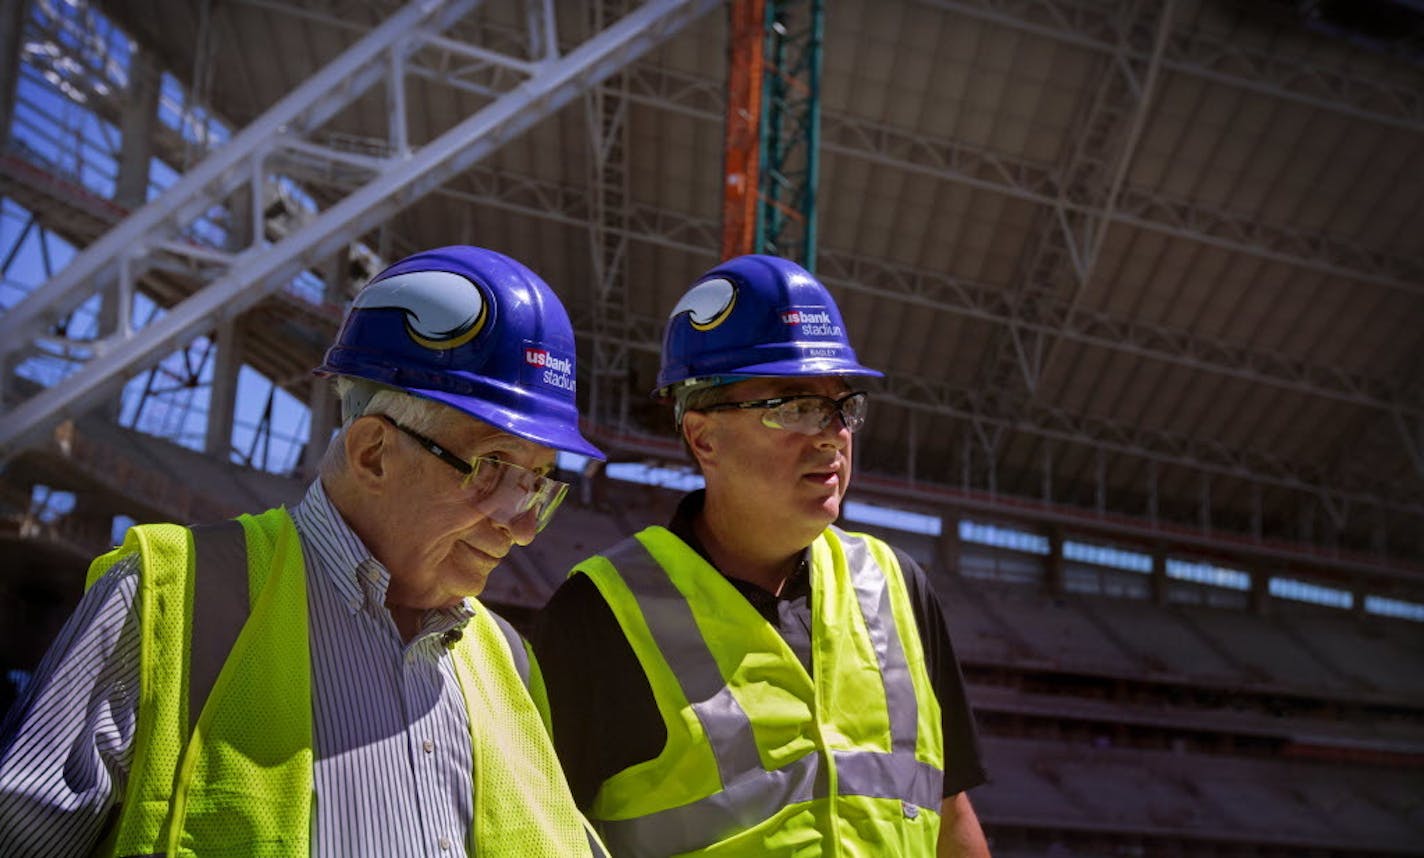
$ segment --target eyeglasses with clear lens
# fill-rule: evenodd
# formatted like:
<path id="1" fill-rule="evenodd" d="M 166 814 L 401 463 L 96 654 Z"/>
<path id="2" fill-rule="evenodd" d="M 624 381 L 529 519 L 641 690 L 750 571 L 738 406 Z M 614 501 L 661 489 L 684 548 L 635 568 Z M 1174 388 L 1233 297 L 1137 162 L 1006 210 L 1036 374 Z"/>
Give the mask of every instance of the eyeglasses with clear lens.
<path id="1" fill-rule="evenodd" d="M 800 394 L 749 401 L 717 403 L 696 410 L 707 412 L 737 409 L 741 410 L 760 409 L 765 410 L 760 421 L 769 428 L 792 431 L 808 435 L 815 435 L 825 429 L 837 415 L 850 432 L 855 433 L 864 425 L 868 408 L 868 392 L 854 391 L 837 398 L 813 394 Z"/>
<path id="2" fill-rule="evenodd" d="M 522 466 L 493 457 L 485 456 L 462 459 L 431 439 L 383 414 L 378 414 L 381 418 L 415 441 L 425 450 L 449 465 L 461 474 L 460 490 L 468 495 L 472 504 L 487 517 L 500 524 L 509 525 L 525 515 L 534 514 L 537 534 L 545 528 L 567 493 L 569 485 Z"/>

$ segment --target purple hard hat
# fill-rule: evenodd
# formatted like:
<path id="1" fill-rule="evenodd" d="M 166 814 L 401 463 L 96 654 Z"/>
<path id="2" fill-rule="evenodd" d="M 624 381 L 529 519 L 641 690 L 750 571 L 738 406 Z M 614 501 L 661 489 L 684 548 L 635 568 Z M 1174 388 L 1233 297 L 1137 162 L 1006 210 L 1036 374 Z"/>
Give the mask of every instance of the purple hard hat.
<path id="1" fill-rule="evenodd" d="M 704 273 L 684 295 L 670 314 L 664 334 L 661 365 L 655 396 L 670 397 L 680 385 L 696 382 L 724 383 L 757 376 L 811 376 L 834 375 L 879 377 L 883 374 L 860 364 L 849 342 L 838 308 L 826 288 L 804 268 L 790 260 L 764 255 L 745 255 L 728 260 Z"/>
<path id="2" fill-rule="evenodd" d="M 497 252 L 469 246 L 449 246 L 414 254 L 387 267 L 357 295 L 337 337 L 316 373 L 364 379 L 447 405 L 508 433 L 544 446 L 604 460 L 604 454 L 581 435 L 576 400 L 575 341 L 569 318 L 560 300 L 543 280 L 524 265 Z"/>

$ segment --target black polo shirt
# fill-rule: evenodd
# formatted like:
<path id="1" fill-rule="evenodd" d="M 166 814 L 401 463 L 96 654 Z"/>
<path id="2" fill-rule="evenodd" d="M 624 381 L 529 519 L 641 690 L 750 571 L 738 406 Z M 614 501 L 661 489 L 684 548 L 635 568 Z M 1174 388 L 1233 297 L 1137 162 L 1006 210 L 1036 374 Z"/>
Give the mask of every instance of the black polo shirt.
<path id="1" fill-rule="evenodd" d="M 587 575 L 574 575 L 558 589 L 536 620 L 532 643 L 548 689 L 555 747 L 579 807 L 587 810 L 602 783 L 617 772 L 659 756 L 667 740 L 666 730 L 645 674 L 609 606 Z M 950 796 L 984 782 L 986 777 L 960 671 L 940 605 L 919 564 L 896 548 L 925 655 L 928 673 L 942 709 L 945 757 L 944 795 Z M 759 613 L 777 629 L 813 677 L 809 559 L 804 555 L 798 570 L 777 595 L 736 577 L 726 577 Z M 705 498 L 698 490 L 683 498 L 668 528 L 712 564 L 691 525 Z"/>

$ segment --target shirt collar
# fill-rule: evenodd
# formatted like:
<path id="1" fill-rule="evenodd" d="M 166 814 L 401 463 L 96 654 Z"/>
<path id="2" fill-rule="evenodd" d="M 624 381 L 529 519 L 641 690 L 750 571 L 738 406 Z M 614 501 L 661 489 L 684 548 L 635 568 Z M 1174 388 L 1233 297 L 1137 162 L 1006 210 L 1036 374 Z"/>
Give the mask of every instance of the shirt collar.
<path id="1" fill-rule="evenodd" d="M 385 598 L 390 582 L 390 571 L 375 558 L 337 510 L 324 489 L 321 479 L 313 481 L 302 500 L 291 511 L 294 522 L 309 544 L 310 550 L 342 601 L 352 613 L 365 609 L 370 613 L 386 612 Z M 442 633 L 461 626 L 473 616 L 474 610 L 468 598 L 453 606 L 427 611 L 423 619 L 420 637 Z"/>

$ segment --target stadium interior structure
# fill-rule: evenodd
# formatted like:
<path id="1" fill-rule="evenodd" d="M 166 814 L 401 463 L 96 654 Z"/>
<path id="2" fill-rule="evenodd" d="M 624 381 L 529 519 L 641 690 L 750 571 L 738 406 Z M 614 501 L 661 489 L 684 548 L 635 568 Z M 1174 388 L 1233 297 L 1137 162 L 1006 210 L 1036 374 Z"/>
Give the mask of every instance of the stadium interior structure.
<path id="1" fill-rule="evenodd" d="M 861 361 L 887 371 L 860 437 L 847 527 L 881 533 L 919 558 L 939 589 L 971 692 L 992 781 L 971 794 L 997 855 L 1424 855 L 1424 124 L 1424 26 L 1416 2 L 1288 0 L 837 0 L 825 4 L 818 77 L 787 90 L 813 121 L 784 174 L 814 191 L 814 206 L 787 208 L 802 245 L 839 302 Z M 10 701 L 78 598 L 87 561 L 136 521 L 207 521 L 298 499 L 337 420 L 329 391 L 310 376 L 352 293 L 387 260 L 450 242 L 494 247 L 528 263 L 561 293 L 579 331 L 579 388 L 588 435 L 612 455 L 607 466 L 564 460 L 574 490 L 550 528 L 495 576 L 486 599 L 526 623 L 574 562 L 669 512 L 690 475 L 666 413 L 650 400 L 663 318 L 683 289 L 719 257 L 737 153 L 727 123 L 739 66 L 740 1 L 377 0 L 0 0 L 0 113 L 6 140 L 0 159 L 0 458 L 0 657 Z"/>

